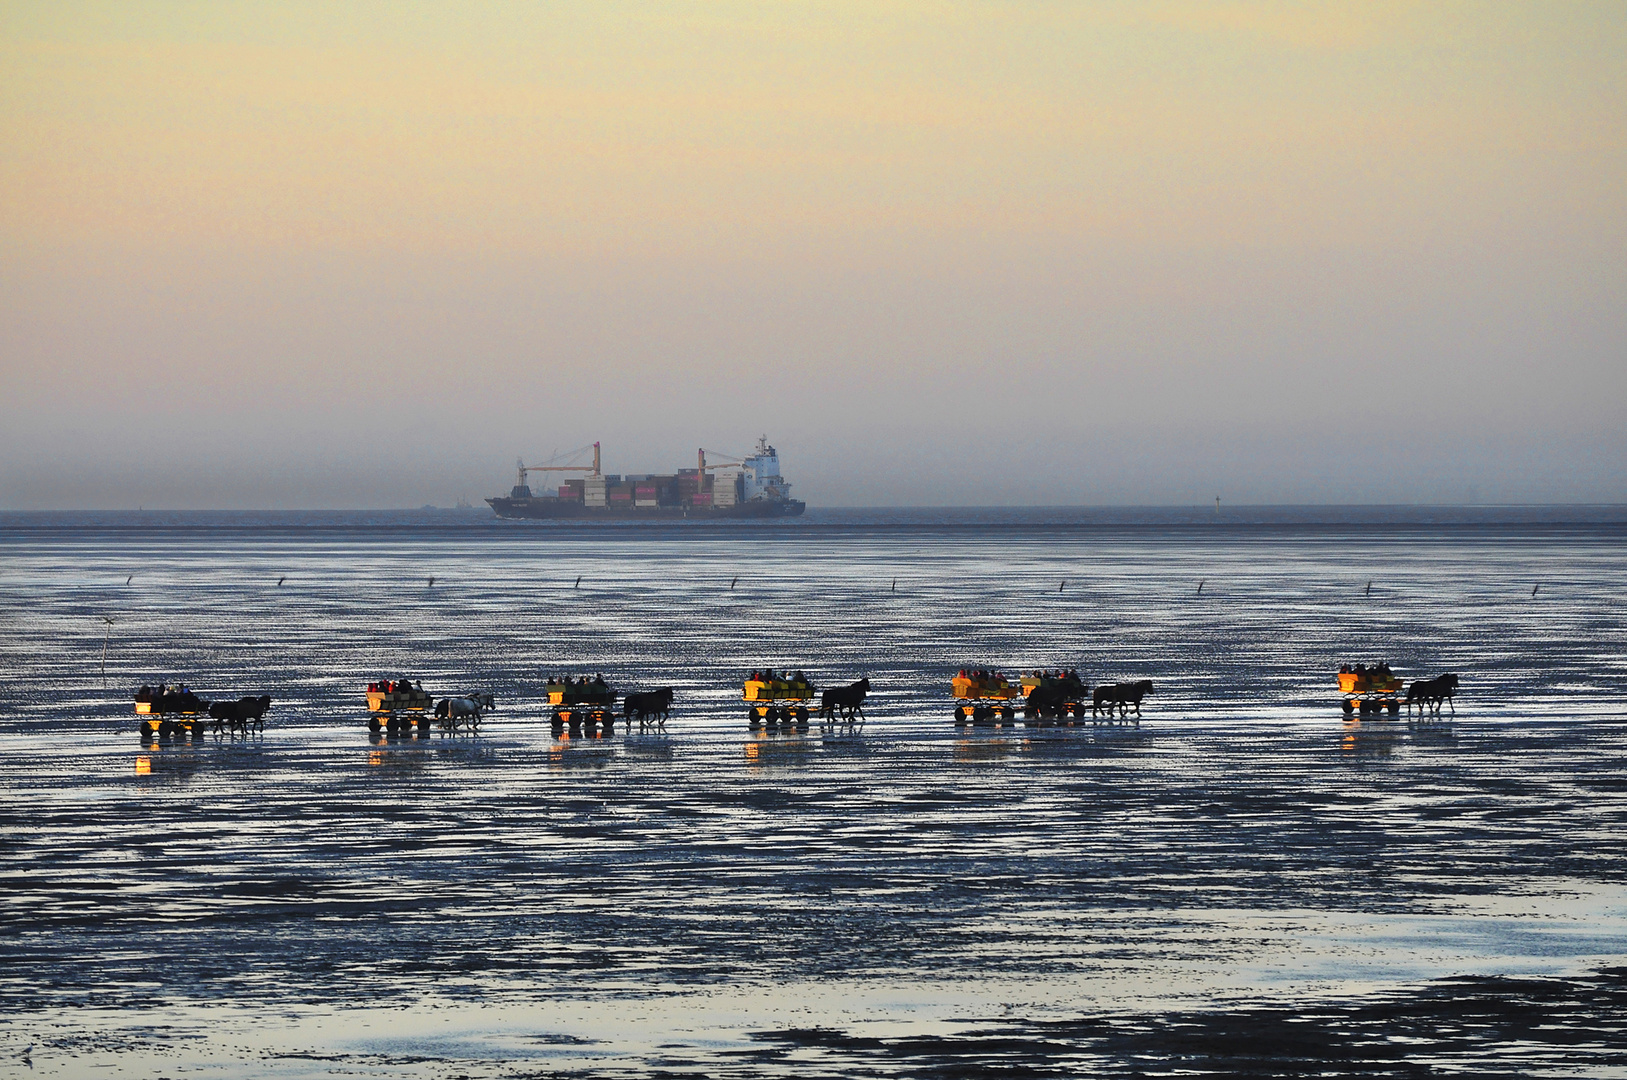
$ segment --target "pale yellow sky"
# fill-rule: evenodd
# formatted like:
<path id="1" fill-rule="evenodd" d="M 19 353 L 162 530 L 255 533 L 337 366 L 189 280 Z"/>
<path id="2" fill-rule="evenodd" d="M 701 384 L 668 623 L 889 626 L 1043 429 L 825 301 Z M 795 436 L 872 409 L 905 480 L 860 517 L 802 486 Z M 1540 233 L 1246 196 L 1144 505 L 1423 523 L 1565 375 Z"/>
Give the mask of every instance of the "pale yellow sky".
<path id="1" fill-rule="evenodd" d="M 849 441 L 886 419 L 918 446 L 947 405 L 937 384 L 1040 378 L 1080 400 L 1116 395 L 1128 422 L 1183 428 L 1221 405 L 1260 437 L 1274 420 L 1313 426 L 1319 390 L 1336 370 L 1382 380 L 1401 398 L 1452 392 L 1482 421 L 1609 429 L 1620 417 L 1627 118 L 1627 4 L 903 3 L 791 4 L 7 4 L 0 17 L 0 254 L 13 393 L 47 416 L 73 402 L 99 419 L 84 431 L 65 421 L 27 433 L 116 455 L 143 437 L 119 430 L 121 400 L 284 410 L 310 445 L 351 396 L 384 379 L 420 399 L 491 411 L 488 439 L 461 469 L 599 436 L 666 457 L 643 433 L 659 430 L 676 458 L 717 429 L 762 427 L 716 404 L 742 374 L 771 364 L 777 377 L 831 393 L 810 408 L 859 411 Z M 504 393 L 588 392 L 598 380 L 683 384 L 690 424 L 673 422 L 671 394 L 635 391 L 556 437 Z M 330 480 L 357 448 L 335 440 L 320 465 L 285 447 L 253 446 Z M 795 415 L 785 421 L 818 476 L 820 423 Z M 13 446 L 5 491 L 35 491 L 36 461 Z M 1092 501 L 1097 477 L 1062 501 Z"/>
<path id="2" fill-rule="evenodd" d="M 1492 215 L 1526 219 L 1561 199 L 1576 220 L 1620 213 L 1613 184 L 1623 159 L 1624 6 L 1413 4 L 865 4 L 457 5 L 462 17 L 436 17 L 441 5 L 43 5 L 10 21 L 4 47 L 6 232 L 25 243 L 84 241 L 307 248 L 679 250 L 743 242 L 807 243 L 828 232 L 1065 231 L 1181 243 L 1389 243 L 1419 230 L 1480 231 Z"/>

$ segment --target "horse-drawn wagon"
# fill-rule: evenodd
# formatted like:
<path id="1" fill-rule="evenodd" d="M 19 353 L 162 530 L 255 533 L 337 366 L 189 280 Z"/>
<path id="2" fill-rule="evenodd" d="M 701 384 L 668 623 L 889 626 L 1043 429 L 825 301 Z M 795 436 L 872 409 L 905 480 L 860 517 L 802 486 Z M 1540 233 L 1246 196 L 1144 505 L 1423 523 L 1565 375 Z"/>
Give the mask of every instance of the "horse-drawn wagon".
<path id="1" fill-rule="evenodd" d="M 144 741 L 155 735 L 166 738 L 172 735 L 191 737 L 202 736 L 206 725 L 212 723 L 216 734 L 228 731 L 247 735 L 252 727 L 263 731 L 265 715 L 271 705 L 270 695 L 247 696 L 234 700 L 211 701 L 203 699 L 183 685 L 171 686 L 161 684 L 156 687 L 144 685 L 134 693 L 135 713 L 140 719 L 141 736 Z"/>
<path id="2" fill-rule="evenodd" d="M 420 734 L 429 733 L 433 703 L 432 695 L 422 689 L 421 684 L 410 680 L 378 680 L 367 686 L 370 731 L 377 733 L 383 730 L 391 734 L 406 734 L 415 724 Z"/>
<path id="3" fill-rule="evenodd" d="M 1341 698 L 1341 708 L 1346 715 L 1376 716 L 1387 712 L 1391 716 L 1399 715 L 1401 704 L 1400 694 L 1404 681 L 1393 675 L 1386 663 L 1370 667 L 1358 664 L 1354 666 L 1345 665 L 1337 675 Z"/>
<path id="4" fill-rule="evenodd" d="M 771 668 L 763 671 L 753 671 L 743 684 L 743 699 L 748 705 L 748 719 L 753 728 L 763 722 L 771 726 L 781 723 L 807 723 L 809 716 L 808 704 L 815 694 L 815 688 L 802 672 L 776 675 Z"/>

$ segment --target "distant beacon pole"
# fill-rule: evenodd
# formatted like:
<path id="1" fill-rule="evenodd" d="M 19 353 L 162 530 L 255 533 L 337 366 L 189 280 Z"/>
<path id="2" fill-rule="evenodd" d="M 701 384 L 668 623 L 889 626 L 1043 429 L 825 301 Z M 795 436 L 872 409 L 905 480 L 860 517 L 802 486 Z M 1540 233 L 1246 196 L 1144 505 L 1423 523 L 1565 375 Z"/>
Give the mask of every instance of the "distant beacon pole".
<path id="1" fill-rule="evenodd" d="M 600 463 L 600 445 L 598 441 L 593 444 L 594 455 L 593 464 L 593 475 L 597 476 L 601 474 Z"/>

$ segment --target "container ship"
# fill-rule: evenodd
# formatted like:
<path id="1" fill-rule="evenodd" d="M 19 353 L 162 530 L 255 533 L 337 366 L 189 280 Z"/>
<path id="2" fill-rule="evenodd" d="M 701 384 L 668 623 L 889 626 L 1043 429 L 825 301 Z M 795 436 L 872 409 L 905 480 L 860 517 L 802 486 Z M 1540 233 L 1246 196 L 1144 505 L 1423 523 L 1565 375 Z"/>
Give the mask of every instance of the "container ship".
<path id="1" fill-rule="evenodd" d="M 764 435 L 759 439 L 754 456 L 738 459 L 700 448 L 696 467 L 669 474 L 628 475 L 602 474 L 599 443 L 565 455 L 569 460 L 592 452 L 592 464 L 575 464 L 527 466 L 518 462 L 518 482 L 509 495 L 486 499 L 498 517 L 510 519 L 549 519 L 632 520 L 685 518 L 776 518 L 802 515 L 806 503 L 789 497 L 790 484 L 781 475 L 777 452 Z M 531 473 L 580 472 L 586 475 L 561 481 L 555 491 L 534 494 L 528 480 Z"/>

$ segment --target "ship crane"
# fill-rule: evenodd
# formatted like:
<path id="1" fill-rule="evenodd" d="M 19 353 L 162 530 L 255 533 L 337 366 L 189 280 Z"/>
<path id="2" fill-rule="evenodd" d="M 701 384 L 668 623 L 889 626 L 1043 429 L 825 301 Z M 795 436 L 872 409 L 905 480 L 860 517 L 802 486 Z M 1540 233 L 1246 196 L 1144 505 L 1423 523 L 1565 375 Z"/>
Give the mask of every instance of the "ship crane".
<path id="1" fill-rule="evenodd" d="M 708 451 L 701 447 L 698 451 L 698 476 L 703 478 L 708 470 L 737 469 L 746 468 L 745 460 L 715 451 Z M 721 463 L 709 465 L 706 459 L 708 452 L 717 457 L 728 459 Z"/>
<path id="2" fill-rule="evenodd" d="M 591 449 L 593 453 L 593 465 L 541 465 L 525 466 L 522 460 L 517 460 L 518 484 L 523 487 L 527 486 L 527 476 L 529 472 L 546 471 L 581 471 L 593 476 L 600 475 L 600 444 L 596 442 L 589 447 L 584 447 L 571 451 L 565 455 L 556 455 L 548 460 L 557 460 L 561 456 L 573 458 Z"/>

